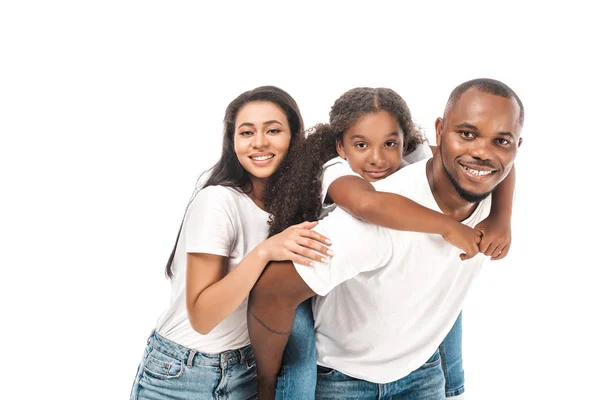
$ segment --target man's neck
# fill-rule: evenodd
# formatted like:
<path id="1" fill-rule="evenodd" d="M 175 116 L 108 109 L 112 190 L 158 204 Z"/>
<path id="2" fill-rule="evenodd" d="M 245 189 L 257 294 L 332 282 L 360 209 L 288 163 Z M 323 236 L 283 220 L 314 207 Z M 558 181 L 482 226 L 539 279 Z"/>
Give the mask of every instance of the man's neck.
<path id="1" fill-rule="evenodd" d="M 478 204 L 465 201 L 459 194 L 447 175 L 439 155 L 435 155 L 427 163 L 426 173 L 429 185 L 434 198 L 441 211 L 446 215 L 457 221 L 462 221 L 468 218 L 476 208 Z"/>

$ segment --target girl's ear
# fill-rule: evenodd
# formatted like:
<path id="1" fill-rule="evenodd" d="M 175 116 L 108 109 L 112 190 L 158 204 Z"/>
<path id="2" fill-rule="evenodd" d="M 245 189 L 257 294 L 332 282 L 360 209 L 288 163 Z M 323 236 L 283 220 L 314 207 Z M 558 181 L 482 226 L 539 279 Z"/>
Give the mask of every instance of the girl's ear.
<path id="1" fill-rule="evenodd" d="M 346 156 L 344 151 L 342 142 L 338 139 L 337 141 L 336 139 L 336 149 L 338 154 L 341 158 L 346 159 Z"/>

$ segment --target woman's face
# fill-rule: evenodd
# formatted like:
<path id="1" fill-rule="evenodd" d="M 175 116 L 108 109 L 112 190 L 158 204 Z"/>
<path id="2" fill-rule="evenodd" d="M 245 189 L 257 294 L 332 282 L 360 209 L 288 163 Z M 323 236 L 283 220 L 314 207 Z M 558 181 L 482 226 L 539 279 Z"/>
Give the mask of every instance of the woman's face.
<path id="1" fill-rule="evenodd" d="M 252 179 L 267 179 L 275 172 L 287 154 L 291 139 L 291 132 L 286 115 L 278 105 L 268 101 L 253 101 L 245 105 L 238 111 L 235 122 L 234 141 L 234 150 L 241 165 L 250 175 Z"/>

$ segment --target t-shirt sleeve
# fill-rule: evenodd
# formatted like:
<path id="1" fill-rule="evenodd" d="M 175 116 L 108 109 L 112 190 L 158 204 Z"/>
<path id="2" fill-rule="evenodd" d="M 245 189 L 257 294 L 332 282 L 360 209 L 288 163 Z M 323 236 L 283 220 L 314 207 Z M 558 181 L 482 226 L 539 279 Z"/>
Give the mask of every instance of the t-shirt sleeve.
<path id="1" fill-rule="evenodd" d="M 411 153 L 404 155 L 402 161 L 401 166 L 404 166 L 412 164 L 422 160 L 431 158 L 433 154 L 430 147 L 426 141 L 425 143 L 419 144 Z"/>
<path id="2" fill-rule="evenodd" d="M 232 217 L 235 212 L 235 203 L 227 188 L 216 186 L 210 186 L 199 191 L 189 208 L 184 227 L 186 235 L 185 242 L 186 253 L 203 253 L 224 256 L 229 256 L 235 240 L 235 231 Z"/>
<path id="3" fill-rule="evenodd" d="M 354 277 L 362 272 L 374 270 L 385 266 L 392 257 L 392 240 L 388 230 L 379 226 L 366 223 L 352 216 L 341 208 L 337 208 L 333 211 L 313 229 L 330 239 L 333 243 L 330 247 L 334 254 L 326 263 L 315 262 L 315 266 L 309 267 L 296 263 L 294 265 L 298 273 L 309 287 L 318 295 L 325 295 L 338 285 Z"/>
<path id="4" fill-rule="evenodd" d="M 329 187 L 335 180 L 343 176 L 351 175 L 360 177 L 360 175 L 354 172 L 349 165 L 348 162 L 340 157 L 337 157 L 324 164 L 323 169 L 322 187 L 321 200 L 323 204 L 326 198 Z"/>

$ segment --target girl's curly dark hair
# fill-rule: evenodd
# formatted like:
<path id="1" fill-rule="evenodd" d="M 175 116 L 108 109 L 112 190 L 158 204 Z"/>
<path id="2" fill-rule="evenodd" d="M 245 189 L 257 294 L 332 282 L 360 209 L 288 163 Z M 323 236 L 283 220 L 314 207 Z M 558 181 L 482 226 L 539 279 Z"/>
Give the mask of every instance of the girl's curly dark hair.
<path id="1" fill-rule="evenodd" d="M 404 155 L 414 151 L 417 145 L 426 141 L 420 130 L 413 122 L 409 107 L 399 94 L 389 88 L 370 88 L 362 87 L 349 90 L 336 100 L 329 113 L 330 119 L 329 124 L 319 124 L 307 132 L 307 137 L 302 145 L 289 150 L 287 164 L 280 167 L 281 173 L 274 176 L 266 190 L 264 202 L 267 209 L 272 215 L 270 225 L 269 235 L 273 236 L 290 226 L 305 221 L 313 221 L 318 219 L 322 207 L 321 192 L 323 164 L 329 160 L 338 156 L 336 149 L 336 141 L 342 139 L 345 132 L 363 115 L 383 111 L 387 111 L 396 118 L 404 134 Z"/>

